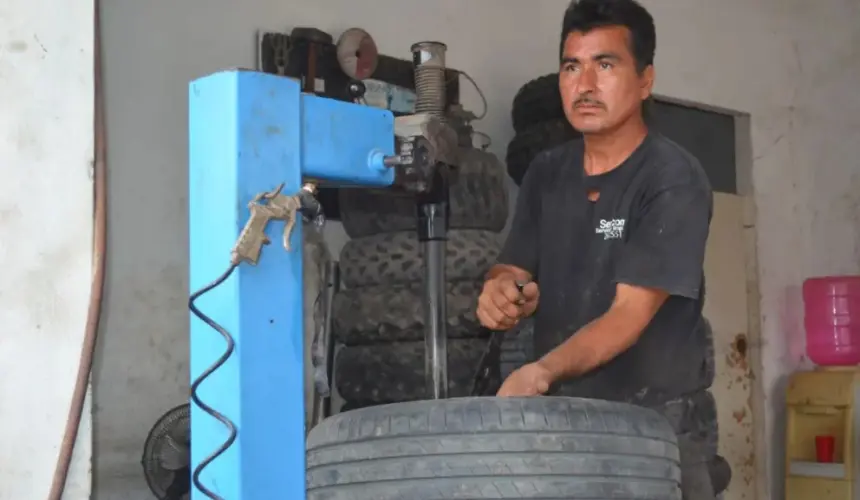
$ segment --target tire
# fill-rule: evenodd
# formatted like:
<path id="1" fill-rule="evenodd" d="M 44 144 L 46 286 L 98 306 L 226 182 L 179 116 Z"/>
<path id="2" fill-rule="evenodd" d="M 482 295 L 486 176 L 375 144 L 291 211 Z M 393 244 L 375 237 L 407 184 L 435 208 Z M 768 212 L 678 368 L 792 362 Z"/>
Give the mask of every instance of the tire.
<path id="1" fill-rule="evenodd" d="M 716 455 L 709 463 L 709 472 L 714 490 L 715 495 L 718 495 L 722 493 L 727 489 L 731 482 L 732 476 L 732 471 L 730 466 L 723 456 Z"/>
<path id="2" fill-rule="evenodd" d="M 704 373 L 704 377 L 707 387 L 709 387 L 714 383 L 716 372 L 714 339 L 712 326 L 708 319 L 703 316 L 701 325 L 700 326 L 703 330 L 707 345 L 705 357 Z"/>
<path id="3" fill-rule="evenodd" d="M 423 340 L 425 323 L 424 312 L 424 290 L 422 281 L 408 285 L 383 285 L 340 290 L 334 299 L 332 314 L 332 334 L 337 341 L 349 346 Z M 475 337 L 482 334 L 476 314 L 477 300 L 483 284 L 479 281 L 446 282 L 447 314 L 447 337 L 451 339 Z"/>
<path id="4" fill-rule="evenodd" d="M 323 296 L 326 290 L 326 268 L 331 259 L 328 247 L 321 232 L 314 229 L 311 224 L 305 223 L 303 227 L 303 285 L 304 295 L 307 299 L 303 303 L 304 327 L 303 356 L 304 360 L 304 388 L 306 425 L 311 426 L 313 401 L 316 394 L 315 388 L 316 376 L 312 350 L 314 338 L 324 326 L 325 320 L 325 301 Z"/>
<path id="5" fill-rule="evenodd" d="M 565 119 L 541 122 L 516 135 L 508 145 L 506 158 L 508 174 L 516 184 L 520 185 L 525 174 L 534 158 L 541 152 L 561 145 L 580 136 L 569 124 Z"/>
<path id="6" fill-rule="evenodd" d="M 339 413 L 343 413 L 369 407 L 378 406 L 388 404 L 394 404 L 398 401 L 389 401 L 379 402 L 367 401 L 361 400 L 363 401 L 352 401 L 344 402 L 340 409 Z"/>
<path id="7" fill-rule="evenodd" d="M 425 272 L 420 242 L 416 231 L 403 231 L 352 239 L 346 243 L 340 255 L 341 278 L 344 285 L 349 288 L 383 285 L 409 284 L 423 281 Z M 500 251 L 500 243 L 497 233 L 481 230 L 454 230 L 449 232 L 446 248 L 446 281 L 482 280 L 489 269 L 494 263 Z"/>
<path id="8" fill-rule="evenodd" d="M 504 228 L 508 217 L 508 196 L 504 166 L 496 156 L 487 152 L 471 148 L 461 149 L 463 156 L 457 181 L 451 187 L 449 192 L 450 210 L 449 229 L 477 229 L 499 232 Z M 415 200 L 413 196 L 393 193 L 389 191 L 354 188 L 339 189 L 339 202 L 343 227 L 350 238 L 360 238 L 383 233 L 402 231 L 415 231 L 417 226 Z"/>
<path id="9" fill-rule="evenodd" d="M 506 378 L 513 371 L 534 360 L 533 325 L 533 318 L 528 318 L 520 323 L 517 327 L 505 333 L 501 345 L 500 371 L 502 378 Z"/>
<path id="10" fill-rule="evenodd" d="M 515 132 L 519 133 L 541 122 L 561 119 L 565 118 L 563 106 L 559 89 L 559 74 L 556 72 L 539 77 L 523 85 L 515 95 L 512 106 L 512 122 Z"/>
<path id="11" fill-rule="evenodd" d="M 534 398 L 472 398 L 411 402 L 361 409 L 333 416 L 311 431 L 307 440 L 308 500 L 570 499 L 681 500 L 679 453 L 674 433 L 666 421 L 656 412 L 627 404 L 571 398 L 538 397 Z"/>
<path id="12" fill-rule="evenodd" d="M 718 455 L 719 441 L 719 432 L 717 403 L 715 397 L 711 391 L 704 391 L 697 397 L 692 397 L 695 413 L 690 419 L 692 425 L 692 429 L 686 429 L 687 435 L 693 442 L 700 443 L 701 448 L 705 457 L 709 459 Z"/>
<path id="13" fill-rule="evenodd" d="M 432 398 L 426 392 L 424 368 L 425 347 L 423 341 L 381 345 L 344 347 L 339 350 L 335 360 L 335 383 L 340 396 L 353 407 L 392 402 L 413 401 Z M 471 389 L 474 376 L 487 344 L 487 339 L 449 339 L 447 343 L 448 357 L 448 382 L 449 397 L 463 397 L 468 395 Z"/>

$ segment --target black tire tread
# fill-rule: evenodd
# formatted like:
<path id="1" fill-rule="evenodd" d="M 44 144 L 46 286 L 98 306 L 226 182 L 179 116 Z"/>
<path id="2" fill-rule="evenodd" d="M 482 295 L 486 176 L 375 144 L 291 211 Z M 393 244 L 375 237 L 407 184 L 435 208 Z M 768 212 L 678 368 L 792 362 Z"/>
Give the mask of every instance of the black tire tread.
<path id="1" fill-rule="evenodd" d="M 528 363 L 534 361 L 534 325 L 533 318 L 528 318 L 520 322 L 518 326 L 505 333 L 501 345 L 500 369 L 501 377 L 505 378 L 515 370 Z"/>
<path id="2" fill-rule="evenodd" d="M 334 297 L 332 308 L 332 334 L 337 341 L 347 345 L 361 345 L 423 340 L 425 326 L 423 281 L 406 285 L 380 285 L 340 290 Z M 446 282 L 447 311 L 447 338 L 472 338 L 482 334 L 476 314 L 477 302 L 483 283 L 479 281 Z"/>
<path id="3" fill-rule="evenodd" d="M 351 239 L 345 244 L 340 255 L 341 281 L 347 288 L 354 288 L 368 286 L 409 284 L 423 281 L 425 272 L 420 241 L 416 231 L 402 231 Z M 489 230 L 449 230 L 446 246 L 446 279 L 452 281 L 481 280 L 495 261 L 500 251 L 500 244 L 498 234 Z"/>
<path id="4" fill-rule="evenodd" d="M 525 174 L 534 158 L 540 153 L 565 143 L 580 136 L 578 132 L 573 129 L 565 119 L 541 122 L 517 134 L 508 145 L 506 158 L 508 174 L 516 184 L 520 185 Z"/>
<path id="5" fill-rule="evenodd" d="M 511 114 L 514 131 L 519 133 L 538 123 L 564 118 L 564 111 L 559 88 L 559 74 L 555 72 L 538 77 L 528 82 L 519 89 L 513 100 Z"/>
<path id="6" fill-rule="evenodd" d="M 339 393 L 344 400 L 350 403 L 360 402 L 364 405 L 411 401 L 430 398 L 426 391 L 424 368 L 425 347 L 423 340 L 370 346 L 352 346 L 339 349 L 335 361 L 335 383 Z M 487 344 L 486 339 L 454 339 L 447 342 L 448 358 L 448 388 L 450 397 L 463 397 L 468 395 L 481 357 Z"/>

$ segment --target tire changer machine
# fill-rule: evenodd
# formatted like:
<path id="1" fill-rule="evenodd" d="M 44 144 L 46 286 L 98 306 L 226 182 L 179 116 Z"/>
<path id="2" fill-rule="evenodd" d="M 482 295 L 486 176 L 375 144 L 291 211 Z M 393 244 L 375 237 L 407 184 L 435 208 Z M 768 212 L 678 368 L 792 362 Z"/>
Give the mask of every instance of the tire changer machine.
<path id="1" fill-rule="evenodd" d="M 189 202 L 190 276 L 192 318 L 190 328 L 192 500 L 298 500 L 306 498 L 305 457 L 304 359 L 302 225 L 296 218 L 321 222 L 322 210 L 314 195 L 319 184 L 359 188 L 396 187 L 416 194 L 416 219 L 426 267 L 426 364 L 428 394 L 437 399 L 447 397 L 447 362 L 444 258 L 448 218 L 447 205 L 448 185 L 456 180 L 457 133 L 445 123 L 445 44 L 424 41 L 412 47 L 416 94 L 415 114 L 396 118 L 387 110 L 304 94 L 300 83 L 289 78 L 245 70 L 225 70 L 191 81 L 189 89 Z M 270 248 L 261 259 L 261 250 L 273 240 L 282 242 L 284 249 Z"/>

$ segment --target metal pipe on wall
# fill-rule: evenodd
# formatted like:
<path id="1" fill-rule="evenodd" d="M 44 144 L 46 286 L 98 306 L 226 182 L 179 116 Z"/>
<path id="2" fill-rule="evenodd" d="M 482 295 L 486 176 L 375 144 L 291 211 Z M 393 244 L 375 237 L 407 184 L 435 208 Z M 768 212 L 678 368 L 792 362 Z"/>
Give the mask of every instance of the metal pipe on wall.
<path id="1" fill-rule="evenodd" d="M 92 368 L 98 333 L 105 279 L 106 233 L 107 230 L 106 217 L 107 204 L 106 197 L 106 142 L 104 97 L 102 73 L 100 0 L 94 0 L 94 153 L 94 211 L 92 275 L 90 300 L 85 331 L 77 375 L 67 421 L 49 494 L 48 500 L 61 500 L 64 492 L 80 425 Z"/>

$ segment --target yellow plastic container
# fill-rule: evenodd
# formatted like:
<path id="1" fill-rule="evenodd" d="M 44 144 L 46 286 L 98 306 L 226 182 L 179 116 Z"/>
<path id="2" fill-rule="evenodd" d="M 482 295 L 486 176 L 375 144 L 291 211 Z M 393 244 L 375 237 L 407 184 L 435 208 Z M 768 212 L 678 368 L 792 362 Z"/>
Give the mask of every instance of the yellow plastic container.
<path id="1" fill-rule="evenodd" d="M 860 489 L 856 485 L 860 476 L 860 461 L 855 453 L 860 447 L 860 385 L 860 369 L 853 367 L 825 368 L 795 373 L 790 377 L 787 393 L 786 458 L 786 500 L 860 500 Z M 835 454 L 833 463 L 817 463 L 815 438 L 822 435 L 835 436 Z"/>

